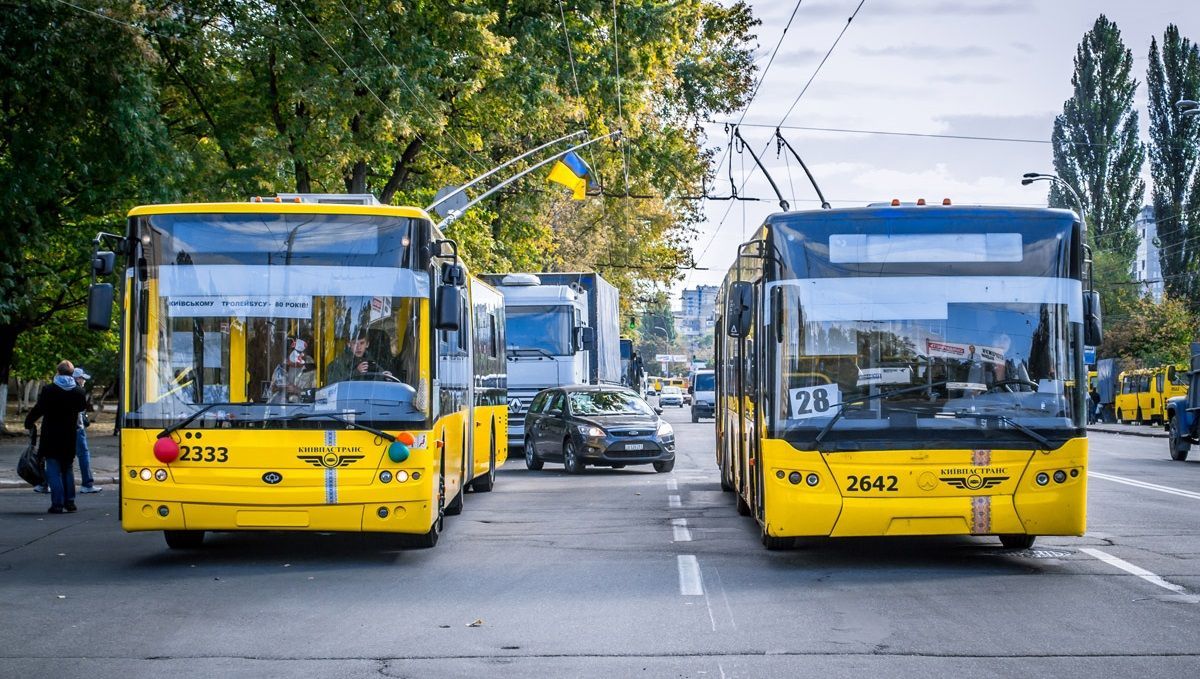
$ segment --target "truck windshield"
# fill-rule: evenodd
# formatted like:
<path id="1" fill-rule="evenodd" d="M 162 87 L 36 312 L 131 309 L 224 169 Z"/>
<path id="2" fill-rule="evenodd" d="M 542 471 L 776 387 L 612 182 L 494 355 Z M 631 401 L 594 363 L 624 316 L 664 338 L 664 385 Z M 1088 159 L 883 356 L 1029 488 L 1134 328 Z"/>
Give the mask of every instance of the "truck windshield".
<path id="1" fill-rule="evenodd" d="M 712 373 L 701 373 L 696 376 L 694 383 L 694 390 L 697 392 L 710 392 L 715 390 L 715 375 Z"/>
<path id="2" fill-rule="evenodd" d="M 571 355 L 572 308 L 564 305 L 535 305 L 533 306 L 506 306 L 506 344 L 510 353 L 528 352 L 533 354 L 544 353 L 554 356 Z"/>
<path id="3" fill-rule="evenodd" d="M 429 275 L 411 268 L 411 220 L 355 215 L 188 215 L 144 217 L 135 224 L 145 281 L 134 280 L 134 295 L 130 301 L 132 356 L 126 426 L 165 427 L 206 409 L 190 426 L 257 426 L 329 428 L 329 421 L 305 413 L 330 413 L 378 428 L 392 428 L 426 420 L 428 392 L 419 368 L 422 354 L 421 310 L 429 295 Z"/>

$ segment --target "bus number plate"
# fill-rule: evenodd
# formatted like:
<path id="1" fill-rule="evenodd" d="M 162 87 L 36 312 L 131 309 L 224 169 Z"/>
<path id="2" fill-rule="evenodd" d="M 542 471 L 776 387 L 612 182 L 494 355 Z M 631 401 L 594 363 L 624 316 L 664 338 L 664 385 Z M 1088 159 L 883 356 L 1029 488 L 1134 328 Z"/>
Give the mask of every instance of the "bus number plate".
<path id="1" fill-rule="evenodd" d="M 828 384 L 811 387 L 796 388 L 790 390 L 791 402 L 791 419 L 802 419 L 831 416 L 841 400 L 840 390 L 837 384 Z"/>
<path id="2" fill-rule="evenodd" d="M 892 475 L 882 476 L 884 475 L 877 476 L 867 475 L 857 476 L 849 475 L 848 480 L 847 491 L 868 492 L 877 491 L 890 492 L 894 492 L 898 490 L 898 478 Z"/>
<path id="3" fill-rule="evenodd" d="M 205 462 L 212 462 L 223 463 L 228 460 L 228 449 L 224 447 L 200 446 L 186 446 L 180 446 L 180 461 Z"/>

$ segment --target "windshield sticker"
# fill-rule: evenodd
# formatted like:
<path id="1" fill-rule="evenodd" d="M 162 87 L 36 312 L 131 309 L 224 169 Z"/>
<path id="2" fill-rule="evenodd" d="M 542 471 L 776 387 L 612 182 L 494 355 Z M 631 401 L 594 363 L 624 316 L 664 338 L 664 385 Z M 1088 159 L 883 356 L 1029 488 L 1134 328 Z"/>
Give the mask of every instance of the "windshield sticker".
<path id="1" fill-rule="evenodd" d="M 307 296 L 261 297 L 244 295 L 232 296 L 179 296 L 167 298 L 168 315 L 173 318 L 194 317 L 254 317 L 312 319 L 312 298 Z"/>
<path id="2" fill-rule="evenodd" d="M 946 388 L 950 390 L 983 391 L 987 391 L 988 388 L 986 384 L 967 382 L 946 382 Z"/>
<path id="3" fill-rule="evenodd" d="M 791 403 L 791 419 L 805 419 L 819 417 L 828 417 L 833 415 L 841 401 L 841 395 L 837 384 L 790 389 Z"/>
<path id="4" fill-rule="evenodd" d="M 331 412 L 335 410 L 337 406 L 338 394 L 338 383 L 334 383 L 317 391 L 314 400 L 314 411 L 319 412 Z"/>
<path id="5" fill-rule="evenodd" d="M 887 384 L 910 384 L 912 380 L 912 372 L 910 367 L 886 367 L 882 368 L 860 368 L 856 386 Z"/>
<path id="6" fill-rule="evenodd" d="M 937 358 L 950 358 L 971 361 L 981 361 L 996 364 L 1004 364 L 1006 356 L 1005 352 L 1002 348 L 971 344 L 926 340 L 927 356 Z"/>

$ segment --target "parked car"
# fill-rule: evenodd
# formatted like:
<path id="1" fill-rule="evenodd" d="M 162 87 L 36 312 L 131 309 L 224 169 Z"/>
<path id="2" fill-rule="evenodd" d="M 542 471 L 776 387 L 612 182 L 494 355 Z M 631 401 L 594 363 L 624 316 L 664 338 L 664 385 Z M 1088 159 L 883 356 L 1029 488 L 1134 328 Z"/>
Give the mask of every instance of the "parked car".
<path id="1" fill-rule="evenodd" d="M 675 442 L 673 427 L 660 417 L 661 410 L 652 407 L 635 392 L 624 387 L 577 385 L 543 390 L 535 396 L 525 418 L 525 458 L 527 469 L 540 470 L 547 460 L 562 461 L 567 472 L 574 474 L 582 472 L 586 465 L 607 466 L 616 469 L 635 464 L 652 464 L 656 472 L 669 472 L 674 468 Z"/>
<path id="2" fill-rule="evenodd" d="M 702 370 L 695 373 L 690 389 L 693 396 L 691 411 L 692 423 L 698 422 L 701 417 L 715 417 L 715 373 L 711 370 Z"/>
<path id="3" fill-rule="evenodd" d="M 681 388 L 676 386 L 664 386 L 660 394 L 659 401 L 660 407 L 665 407 L 669 405 L 676 406 L 682 408 L 684 406 L 683 393 Z"/>

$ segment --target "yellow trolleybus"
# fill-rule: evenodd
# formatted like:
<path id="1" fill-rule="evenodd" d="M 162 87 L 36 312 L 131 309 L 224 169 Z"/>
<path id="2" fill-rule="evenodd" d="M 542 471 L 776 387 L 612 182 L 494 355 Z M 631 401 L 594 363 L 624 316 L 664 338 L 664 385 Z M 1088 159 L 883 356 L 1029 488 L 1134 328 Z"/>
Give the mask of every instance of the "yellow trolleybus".
<path id="1" fill-rule="evenodd" d="M 372 196 L 296 195 L 239 203 L 156 205 L 132 209 L 124 236 L 101 234 L 117 246 L 92 258 L 96 276 L 122 275 L 121 520 L 126 531 L 162 530 L 171 549 L 199 547 L 206 531 L 261 530 L 359 531 L 410 534 L 416 546 L 436 545 L 445 515 L 461 513 L 466 489 L 491 491 L 497 466 L 505 462 L 507 421 L 502 299 L 497 291 L 467 276 L 452 241 L 445 240 L 422 209 L 379 205 Z M 88 323 L 96 329 L 108 326 L 114 292 L 110 283 L 92 285 Z"/>
<path id="2" fill-rule="evenodd" d="M 1099 295 L 1083 289 L 1084 251 L 1081 227 L 1070 211 L 952 206 L 933 206 L 881 206 L 774 214 L 740 250 L 718 296 L 717 396 L 717 457 L 723 489 L 734 491 L 739 511 L 756 519 L 767 549 L 786 548 L 800 536 L 995 535 L 1008 547 L 1027 548 L 1037 535 L 1081 535 L 1085 529 L 1087 452 L 1083 346 L 1099 341 Z"/>

